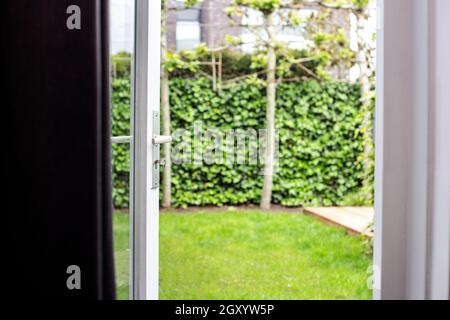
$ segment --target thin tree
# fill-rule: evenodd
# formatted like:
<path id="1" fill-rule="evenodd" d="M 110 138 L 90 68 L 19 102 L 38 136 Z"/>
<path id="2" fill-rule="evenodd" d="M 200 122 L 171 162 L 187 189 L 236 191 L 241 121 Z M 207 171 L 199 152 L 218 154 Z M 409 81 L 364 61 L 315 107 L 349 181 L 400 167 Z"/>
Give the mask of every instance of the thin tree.
<path id="1" fill-rule="evenodd" d="M 272 192 L 274 170 L 275 166 L 276 131 L 275 122 L 276 94 L 276 89 L 277 85 L 276 78 L 277 59 L 276 52 L 276 48 L 277 40 L 275 26 L 275 11 L 272 10 L 265 13 L 265 26 L 267 34 L 267 81 L 267 87 L 266 94 L 267 98 L 266 119 L 267 138 L 266 145 L 266 157 L 264 165 L 264 180 L 260 205 L 262 209 L 270 209 Z"/>
<path id="2" fill-rule="evenodd" d="M 367 41 L 368 33 L 367 35 L 366 26 L 370 17 L 369 6 L 369 0 L 360 1 L 359 6 L 353 9 L 353 14 L 355 15 L 357 23 L 356 31 L 357 39 L 357 63 L 359 70 L 358 82 L 361 90 L 361 99 L 363 114 L 363 122 L 362 131 L 364 143 L 364 150 L 362 155 L 362 159 L 364 174 L 363 188 L 365 196 L 365 200 L 368 204 L 372 204 L 374 200 L 373 192 L 374 162 L 373 116 L 373 103 L 375 83 L 374 51 L 373 41 Z"/>
<path id="3" fill-rule="evenodd" d="M 269 209 L 271 205 L 273 179 L 275 167 L 276 137 L 275 121 L 277 84 L 284 81 L 283 77 L 289 74 L 289 66 L 295 65 L 304 71 L 310 77 L 317 79 L 325 79 L 330 77 L 330 70 L 350 69 L 356 62 L 360 70 L 359 83 L 361 87 L 364 116 L 364 124 L 362 129 L 366 146 L 364 152 L 366 176 L 370 175 L 371 152 L 373 152 L 373 141 L 369 129 L 371 116 L 370 101 L 371 88 L 373 87 L 371 61 L 367 43 L 361 34 L 368 17 L 367 8 L 370 0 L 231 0 L 231 5 L 227 10 L 233 24 L 239 23 L 240 27 L 250 30 L 255 36 L 254 64 L 265 69 L 263 73 L 259 72 L 248 76 L 258 76 L 265 75 L 267 104 L 266 109 L 266 127 L 267 131 L 263 174 L 264 178 L 260 204 L 262 209 Z M 216 52 L 204 46 L 199 49 L 200 55 L 190 52 L 187 55 L 172 53 L 167 49 L 167 36 L 166 31 L 167 15 L 170 10 L 180 10 L 180 8 L 170 8 L 166 0 L 163 3 L 163 23 L 162 52 L 163 69 L 161 73 L 161 84 L 163 123 L 163 134 L 170 134 L 169 77 L 171 71 L 187 69 L 191 71 L 198 70 L 198 58 L 206 52 Z M 302 23 L 309 25 L 308 34 L 302 35 L 311 39 L 310 57 L 300 59 L 289 56 L 288 44 L 280 41 L 278 35 L 283 29 L 297 26 Z M 350 50 L 345 28 L 334 24 L 328 19 L 330 12 L 335 13 L 344 12 L 348 15 L 354 12 L 358 22 L 357 32 L 358 46 L 356 53 Z M 164 170 L 163 197 L 163 206 L 170 206 L 171 198 L 171 186 L 170 145 L 164 148 L 164 156 L 168 161 Z M 258 25 L 243 22 L 246 15 L 256 11 L 262 18 L 262 23 Z M 298 15 L 299 10 L 313 8 L 320 13 L 302 20 Z M 232 46 L 243 44 L 239 40 L 227 38 L 228 45 L 218 49 L 218 53 Z M 315 60 L 318 65 L 314 71 L 306 67 L 305 62 Z M 184 9 L 195 5 L 201 0 L 186 0 Z M 371 181 L 367 180 L 366 185 L 370 185 Z M 230 83 L 235 80 L 232 79 L 226 82 Z M 287 79 L 290 81 L 299 79 Z"/>
<path id="4" fill-rule="evenodd" d="M 168 4 L 168 0 L 164 0 L 162 3 L 162 16 L 161 23 L 162 21 L 161 32 L 161 102 L 162 124 L 163 129 L 162 131 L 163 135 L 171 135 L 170 106 L 170 101 L 169 97 L 170 93 L 169 84 L 169 73 L 165 65 L 168 57 L 167 36 L 167 26 Z M 171 206 L 171 145 L 167 143 L 163 145 L 163 153 L 166 163 L 163 170 L 163 193 L 162 206 L 167 208 Z"/>
<path id="5" fill-rule="evenodd" d="M 265 210 L 271 208 L 271 203 L 275 163 L 276 141 L 276 131 L 275 120 L 277 85 L 283 79 L 277 79 L 277 75 L 282 77 L 282 72 L 277 71 L 289 69 L 285 64 L 296 64 L 313 78 L 319 79 L 328 77 L 327 69 L 343 64 L 350 68 L 355 56 L 350 49 L 345 33 L 341 27 L 330 27 L 329 20 L 325 24 L 323 11 L 346 12 L 347 14 L 354 12 L 361 18 L 370 0 L 232 0 L 232 6 L 227 9 L 229 16 L 234 18 L 241 17 L 241 27 L 248 29 L 254 34 L 258 42 L 259 51 L 265 53 L 265 73 L 267 105 L 266 110 L 266 126 L 267 132 L 263 173 L 264 179 L 260 203 L 260 207 Z M 316 73 L 306 67 L 303 63 L 312 59 L 286 59 L 288 45 L 279 41 L 278 33 L 285 28 L 294 27 L 303 22 L 298 15 L 299 11 L 306 8 L 316 8 L 321 14 L 311 16 L 307 23 L 312 24 L 316 30 L 315 36 L 317 41 L 313 41 L 313 58 L 320 64 Z M 258 12 L 264 22 L 260 26 L 242 23 L 243 18 L 251 11 Z M 360 83 L 364 88 L 363 93 L 367 88 L 367 81 L 361 77 Z M 326 42 L 320 37 L 327 31 Z M 278 57 L 283 57 L 283 66 L 280 65 Z M 254 57 L 261 56 L 257 52 Z M 363 47 L 357 48 L 362 51 Z M 325 42 L 328 47 L 324 47 Z M 367 60 L 364 65 L 367 66 Z"/>
<path id="6" fill-rule="evenodd" d="M 164 0 L 162 2 L 161 33 L 161 101 L 162 135 L 171 136 L 170 96 L 170 87 L 169 83 L 170 79 L 170 71 L 174 69 L 174 60 L 178 58 L 168 49 L 167 30 L 168 23 L 167 19 L 170 11 L 174 11 L 185 10 L 194 6 L 203 0 L 187 0 L 180 6 L 173 6 L 172 1 Z M 171 144 L 163 144 L 163 156 L 166 162 L 163 171 L 163 176 L 162 180 L 163 186 L 163 193 L 162 206 L 166 208 L 170 207 L 172 200 L 171 177 L 172 173 L 171 150 Z M 183 64 L 177 68 L 185 68 L 185 64 L 180 60 L 175 64 Z"/>
<path id="7" fill-rule="evenodd" d="M 277 78 L 277 46 L 279 45 L 277 37 L 277 29 L 280 25 L 280 11 L 282 4 L 282 0 L 233 0 L 232 5 L 228 10 L 228 15 L 236 20 L 236 17 L 247 17 L 250 12 L 258 12 L 263 21 L 262 25 L 258 26 L 250 24 L 246 24 L 245 19 L 239 19 L 241 22 L 241 27 L 245 28 L 253 32 L 260 48 L 260 52 L 265 52 L 265 65 L 266 97 L 267 101 L 266 110 L 266 128 L 264 164 L 263 173 L 264 179 L 260 203 L 260 207 L 265 210 L 270 209 L 271 204 L 273 180 L 275 166 L 276 132 L 275 118 L 276 106 Z M 261 26 L 264 31 L 262 33 Z"/>

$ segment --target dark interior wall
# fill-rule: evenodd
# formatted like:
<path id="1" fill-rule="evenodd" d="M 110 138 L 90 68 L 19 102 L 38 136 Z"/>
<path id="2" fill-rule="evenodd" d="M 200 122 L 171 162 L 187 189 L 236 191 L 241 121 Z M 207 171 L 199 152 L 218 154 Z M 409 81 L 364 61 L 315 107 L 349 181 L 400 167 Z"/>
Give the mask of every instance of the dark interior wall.
<path id="1" fill-rule="evenodd" d="M 112 252 L 111 215 L 109 87 L 107 0 L 2 0 L 1 5 L 1 26 L 3 97 L 2 106 L 3 132 L 9 138 L 3 141 L 2 172 L 5 198 L 2 205 L 7 248 L 2 260 L 7 269 L 5 292 L 30 297 L 108 299 L 114 298 L 114 273 Z M 78 5 L 81 10 L 81 30 L 69 30 L 66 25 L 67 9 L 71 5 Z M 81 268 L 81 290 L 69 290 L 66 285 L 67 269 L 72 264 Z"/>

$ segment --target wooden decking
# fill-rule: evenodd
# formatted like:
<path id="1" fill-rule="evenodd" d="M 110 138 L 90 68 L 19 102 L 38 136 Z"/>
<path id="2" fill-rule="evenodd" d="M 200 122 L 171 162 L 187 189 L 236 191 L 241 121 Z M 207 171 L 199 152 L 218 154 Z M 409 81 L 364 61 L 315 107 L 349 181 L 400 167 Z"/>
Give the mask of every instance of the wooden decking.
<path id="1" fill-rule="evenodd" d="M 367 207 L 309 207 L 304 209 L 304 213 L 316 216 L 326 222 L 346 228 L 350 233 L 359 234 L 364 234 L 368 236 L 372 236 L 372 233 L 368 230 L 368 226 L 373 222 L 374 216 L 374 212 L 373 208 Z"/>

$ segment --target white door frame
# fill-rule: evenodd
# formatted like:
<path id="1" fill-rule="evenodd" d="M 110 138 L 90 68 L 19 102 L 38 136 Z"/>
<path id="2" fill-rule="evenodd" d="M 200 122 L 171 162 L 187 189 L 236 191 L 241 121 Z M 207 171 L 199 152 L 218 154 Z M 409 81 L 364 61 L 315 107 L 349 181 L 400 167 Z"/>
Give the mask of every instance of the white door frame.
<path id="1" fill-rule="evenodd" d="M 449 177 L 450 169 L 449 90 L 444 89 L 450 82 L 450 53 L 448 35 L 450 16 L 449 0 L 378 0 L 377 87 L 376 127 L 375 220 L 375 249 L 374 260 L 376 281 L 374 291 L 374 299 L 449 298 L 450 276 L 450 202 Z M 153 111 L 159 111 L 160 95 L 160 40 L 161 2 L 157 0 L 136 0 L 136 44 L 134 66 L 132 164 L 132 222 L 131 299 L 158 299 L 159 189 L 151 189 L 152 118 Z"/>
<path id="2" fill-rule="evenodd" d="M 450 0 L 378 0 L 379 27 L 377 39 L 377 95 L 376 118 L 375 235 L 374 274 L 377 280 L 374 292 L 374 299 L 449 299 L 450 247 L 450 100 L 450 39 L 448 35 L 450 16 Z"/>
<path id="3" fill-rule="evenodd" d="M 153 129 L 153 120 L 154 112 L 159 112 L 160 108 L 160 47 L 161 25 L 161 2 L 153 0 L 136 0 L 135 9 L 135 46 L 133 67 L 132 138 L 131 198 L 130 205 L 131 218 L 130 261 L 130 299 L 141 300 L 158 300 L 159 253 L 159 188 L 152 188 L 152 140 L 155 133 Z"/>

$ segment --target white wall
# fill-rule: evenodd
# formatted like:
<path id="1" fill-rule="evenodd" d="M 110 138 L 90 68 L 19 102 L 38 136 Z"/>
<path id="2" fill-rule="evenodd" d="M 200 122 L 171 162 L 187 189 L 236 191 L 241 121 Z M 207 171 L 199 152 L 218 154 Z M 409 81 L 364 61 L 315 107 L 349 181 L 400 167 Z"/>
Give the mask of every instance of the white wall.
<path id="1" fill-rule="evenodd" d="M 434 6 L 433 26 L 435 34 L 431 42 L 434 47 L 432 51 L 433 84 L 430 89 L 433 97 L 432 102 L 434 109 L 431 115 L 431 124 L 433 145 L 430 166 L 432 179 L 430 181 L 430 209 L 432 213 L 430 224 L 430 232 L 428 240 L 434 245 L 430 248 L 428 277 L 429 285 L 427 289 L 428 296 L 433 299 L 446 299 L 450 298 L 449 284 L 450 280 L 450 204 L 450 37 L 449 33 L 450 27 L 450 0 L 436 0 Z"/>

